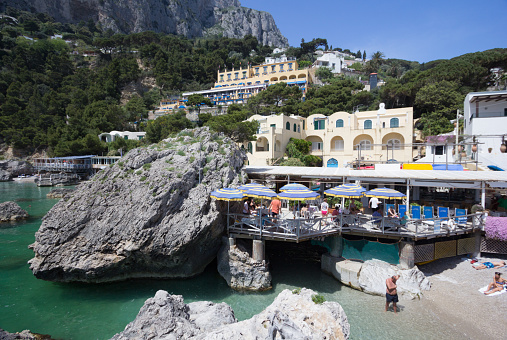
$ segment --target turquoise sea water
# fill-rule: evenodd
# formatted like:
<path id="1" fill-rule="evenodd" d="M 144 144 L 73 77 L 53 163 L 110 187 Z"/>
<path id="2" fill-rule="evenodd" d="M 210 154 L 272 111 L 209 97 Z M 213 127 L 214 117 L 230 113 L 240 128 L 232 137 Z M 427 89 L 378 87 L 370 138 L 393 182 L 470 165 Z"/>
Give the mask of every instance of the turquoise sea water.
<path id="1" fill-rule="evenodd" d="M 48 334 L 57 339 L 106 339 L 123 330 L 126 325 L 134 319 L 146 299 L 152 297 L 158 289 L 163 289 L 173 294 L 183 295 L 185 302 L 205 300 L 228 303 L 234 309 L 236 317 L 240 320 L 247 319 L 267 307 L 282 290 L 303 287 L 311 288 L 324 296 L 326 300 L 339 302 L 345 310 L 351 325 L 352 339 L 454 339 L 463 338 L 461 334 L 431 312 L 424 309 L 419 301 L 399 301 L 403 311 L 397 315 L 383 312 L 385 298 L 368 295 L 339 284 L 336 280 L 321 272 L 319 262 L 289 261 L 285 258 L 270 258 L 274 289 L 264 293 L 239 293 L 230 289 L 215 269 L 216 264 L 210 265 L 203 274 L 190 279 L 180 280 L 134 280 L 105 284 L 53 283 L 36 279 L 32 274 L 27 263 L 34 253 L 26 247 L 34 241 L 34 235 L 41 223 L 41 217 L 58 201 L 45 198 L 51 188 L 38 188 L 32 183 L 0 182 L 0 202 L 14 200 L 32 216 L 28 221 L 14 224 L 0 224 L 0 328 L 13 332 L 28 329 L 34 332 Z"/>

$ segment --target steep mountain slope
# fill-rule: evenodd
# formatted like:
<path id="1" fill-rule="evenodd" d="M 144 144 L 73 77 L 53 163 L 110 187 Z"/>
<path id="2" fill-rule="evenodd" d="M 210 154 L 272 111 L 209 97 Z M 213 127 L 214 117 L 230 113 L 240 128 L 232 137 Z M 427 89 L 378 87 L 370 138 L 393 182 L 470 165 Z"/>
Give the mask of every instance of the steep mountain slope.
<path id="1" fill-rule="evenodd" d="M 92 19 L 101 23 L 103 28 L 123 33 L 134 33 L 150 30 L 159 32 L 184 35 L 190 37 L 202 36 L 206 34 L 221 34 L 226 37 L 240 38 L 247 34 L 252 34 L 263 44 L 275 46 L 287 46 L 288 42 L 278 29 L 271 14 L 241 7 L 239 0 L 0 0 L 0 10 L 4 10 L 7 5 L 24 10 L 47 13 L 59 21 L 75 23 Z"/>

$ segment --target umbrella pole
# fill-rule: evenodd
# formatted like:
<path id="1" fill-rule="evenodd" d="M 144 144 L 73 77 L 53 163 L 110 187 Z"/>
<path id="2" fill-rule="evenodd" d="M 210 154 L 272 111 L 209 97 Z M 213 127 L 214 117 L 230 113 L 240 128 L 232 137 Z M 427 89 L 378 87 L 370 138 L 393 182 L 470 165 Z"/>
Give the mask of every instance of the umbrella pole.
<path id="1" fill-rule="evenodd" d="M 229 220 L 230 216 L 229 215 L 229 211 L 230 201 L 228 201 L 228 206 L 227 221 L 227 232 L 229 232 Z"/>

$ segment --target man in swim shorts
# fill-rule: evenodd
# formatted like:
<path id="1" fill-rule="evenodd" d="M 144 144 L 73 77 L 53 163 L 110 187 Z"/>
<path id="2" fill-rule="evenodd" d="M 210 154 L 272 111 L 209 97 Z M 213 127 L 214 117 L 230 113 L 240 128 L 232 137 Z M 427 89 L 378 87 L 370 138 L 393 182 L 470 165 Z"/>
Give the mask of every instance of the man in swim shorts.
<path id="1" fill-rule="evenodd" d="M 475 265 L 474 264 L 474 268 L 477 270 L 484 269 L 496 268 L 500 268 L 506 265 L 505 261 L 492 261 L 490 262 L 485 262 Z"/>
<path id="2" fill-rule="evenodd" d="M 385 311 L 387 312 L 389 306 L 391 302 L 393 303 L 394 313 L 397 314 L 397 308 L 396 303 L 398 302 L 397 287 L 396 283 L 397 281 L 400 277 L 399 275 L 393 275 L 393 276 L 387 279 L 386 282 L 386 300 Z"/>

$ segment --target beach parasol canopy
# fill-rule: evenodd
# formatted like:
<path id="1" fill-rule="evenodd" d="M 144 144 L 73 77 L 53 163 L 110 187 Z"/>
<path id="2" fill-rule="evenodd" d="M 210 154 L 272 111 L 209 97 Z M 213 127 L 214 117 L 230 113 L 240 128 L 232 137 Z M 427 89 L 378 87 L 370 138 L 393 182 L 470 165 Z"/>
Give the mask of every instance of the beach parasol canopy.
<path id="1" fill-rule="evenodd" d="M 280 191 L 293 190 L 309 190 L 309 188 L 301 184 L 297 183 L 289 183 L 291 184 L 287 184 L 280 188 Z"/>
<path id="2" fill-rule="evenodd" d="M 241 191 L 237 189 L 229 188 L 223 188 L 215 191 L 211 192 L 210 196 L 215 199 L 219 200 L 230 201 L 239 201 L 243 200 L 245 196 L 244 192 Z"/>
<path id="3" fill-rule="evenodd" d="M 396 190 L 384 187 L 385 188 L 378 188 L 368 191 L 364 192 L 364 196 L 369 197 L 374 197 L 386 199 L 405 199 L 406 195 Z"/>
<path id="4" fill-rule="evenodd" d="M 258 188 L 268 189 L 267 187 L 261 184 L 257 183 L 247 183 L 249 184 L 245 184 L 238 187 L 238 189 L 242 191 L 246 191 L 250 189 L 255 188 L 260 189 Z"/>
<path id="5" fill-rule="evenodd" d="M 251 188 L 244 192 L 245 196 L 250 197 L 265 199 L 271 199 L 277 196 L 276 192 L 270 189 L 264 187 L 260 187 L 258 188 Z"/>
<path id="6" fill-rule="evenodd" d="M 306 190 L 286 190 L 278 194 L 278 198 L 288 200 L 295 200 L 299 201 L 308 200 L 313 200 L 319 198 L 320 196 L 319 194 L 308 189 Z"/>
<path id="7" fill-rule="evenodd" d="M 367 190 L 361 186 L 354 184 L 350 183 L 348 184 L 343 184 L 330 189 L 325 190 L 324 193 L 325 194 L 330 196 L 346 198 L 359 198 L 363 197 L 363 193 Z"/>

